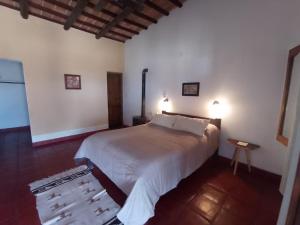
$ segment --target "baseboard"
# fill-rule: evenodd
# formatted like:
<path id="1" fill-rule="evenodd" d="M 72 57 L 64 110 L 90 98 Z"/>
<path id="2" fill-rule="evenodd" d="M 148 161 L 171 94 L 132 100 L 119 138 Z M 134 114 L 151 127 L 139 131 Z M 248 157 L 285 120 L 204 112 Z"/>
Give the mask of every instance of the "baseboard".
<path id="1" fill-rule="evenodd" d="M 7 128 L 0 129 L 0 133 L 9 132 L 24 131 L 30 130 L 30 126 L 23 126 L 19 127 Z"/>
<path id="2" fill-rule="evenodd" d="M 56 143 L 69 140 L 84 138 L 97 132 L 108 130 L 108 126 L 109 125 L 106 124 L 102 125 L 93 127 L 83 128 L 73 130 L 63 131 L 45 134 L 32 136 L 32 146 L 34 147 L 38 147 Z"/>
<path id="3" fill-rule="evenodd" d="M 261 177 L 263 177 L 268 180 L 273 182 L 273 183 L 279 187 L 281 180 L 281 176 L 277 174 L 275 174 L 271 172 L 258 168 L 254 166 L 251 166 L 251 173 L 252 173 Z M 241 169 L 243 172 L 247 172 L 248 170 L 248 166 L 244 163 L 239 161 L 237 175 Z M 231 159 L 224 157 L 219 155 L 219 159 L 220 161 L 225 163 L 229 165 L 230 165 L 231 161 Z"/>

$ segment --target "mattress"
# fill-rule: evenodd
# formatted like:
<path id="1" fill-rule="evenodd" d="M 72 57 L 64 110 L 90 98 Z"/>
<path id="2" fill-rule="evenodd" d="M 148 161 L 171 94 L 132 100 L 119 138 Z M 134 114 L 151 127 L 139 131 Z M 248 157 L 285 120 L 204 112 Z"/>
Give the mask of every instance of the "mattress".
<path id="1" fill-rule="evenodd" d="M 108 176 L 122 191 L 128 195 L 126 202 L 117 216 L 125 225 L 141 225 L 154 215 L 155 205 L 159 199 L 159 197 L 177 186 L 182 179 L 188 176 L 201 166 L 214 152 L 218 148 L 219 133 L 218 129 L 214 126 L 210 124 L 202 137 L 185 132 L 150 124 L 97 133 L 84 140 L 80 148 L 74 158 L 88 158 Z"/>

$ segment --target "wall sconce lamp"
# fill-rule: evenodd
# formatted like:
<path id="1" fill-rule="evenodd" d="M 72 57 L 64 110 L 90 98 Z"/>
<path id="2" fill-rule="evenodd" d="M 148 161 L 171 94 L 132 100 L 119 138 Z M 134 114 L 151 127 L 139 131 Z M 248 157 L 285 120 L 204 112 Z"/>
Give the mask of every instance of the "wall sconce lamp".
<path id="1" fill-rule="evenodd" d="M 166 97 L 164 97 L 162 101 L 161 106 L 162 111 L 169 111 L 170 110 L 170 106 L 169 99 Z"/>
<path id="2" fill-rule="evenodd" d="M 212 110 L 211 108 L 212 112 L 212 116 L 215 118 L 221 118 L 223 113 L 222 110 L 222 108 L 220 102 L 216 100 L 214 100 L 212 104 Z"/>

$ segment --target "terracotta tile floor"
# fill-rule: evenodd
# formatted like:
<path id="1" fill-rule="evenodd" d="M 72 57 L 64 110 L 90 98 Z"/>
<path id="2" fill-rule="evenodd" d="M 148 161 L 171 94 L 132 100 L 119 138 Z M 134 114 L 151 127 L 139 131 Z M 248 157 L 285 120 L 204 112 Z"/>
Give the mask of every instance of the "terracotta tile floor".
<path id="1" fill-rule="evenodd" d="M 174 225 L 206 225 L 210 224 L 215 225 L 275 225 L 277 218 L 282 198 L 278 191 L 278 183 L 272 180 L 261 177 L 253 173 L 249 174 L 243 170 L 239 170 L 237 176 L 232 176 L 232 169 L 222 160 L 216 158 L 209 161 L 192 175 L 180 183 L 178 187 L 162 197 L 157 205 L 155 215 L 147 224 Z M 0 191 L 0 225 L 35 225 L 40 224 L 35 207 L 35 200 L 28 187 L 29 182 L 52 175 L 75 166 L 73 156 L 83 140 L 76 140 L 34 149 L 31 147 L 29 131 L 18 132 L 0 133 L 0 176 L 1 180 Z M 125 196 L 112 184 L 103 178 L 104 176 L 99 170 L 95 170 L 94 175 L 99 178 L 115 200 L 121 204 L 125 200 Z"/>

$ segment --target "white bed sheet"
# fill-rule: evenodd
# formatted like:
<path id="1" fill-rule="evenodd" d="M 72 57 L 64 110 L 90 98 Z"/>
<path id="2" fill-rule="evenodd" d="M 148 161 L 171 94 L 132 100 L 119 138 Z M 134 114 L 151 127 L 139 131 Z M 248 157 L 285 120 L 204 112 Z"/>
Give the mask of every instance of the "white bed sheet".
<path id="1" fill-rule="evenodd" d="M 172 189 L 176 187 L 180 180 L 188 176 L 203 164 L 214 152 L 218 145 L 219 133 L 216 127 L 210 126 L 205 135 L 201 137 L 188 133 L 154 125 L 148 124 L 145 125 L 98 133 L 86 138 L 74 158 L 88 158 L 98 167 L 123 191 L 128 195 L 126 202 L 117 216 L 125 225 L 141 225 L 154 215 L 155 205 L 161 196 Z"/>

